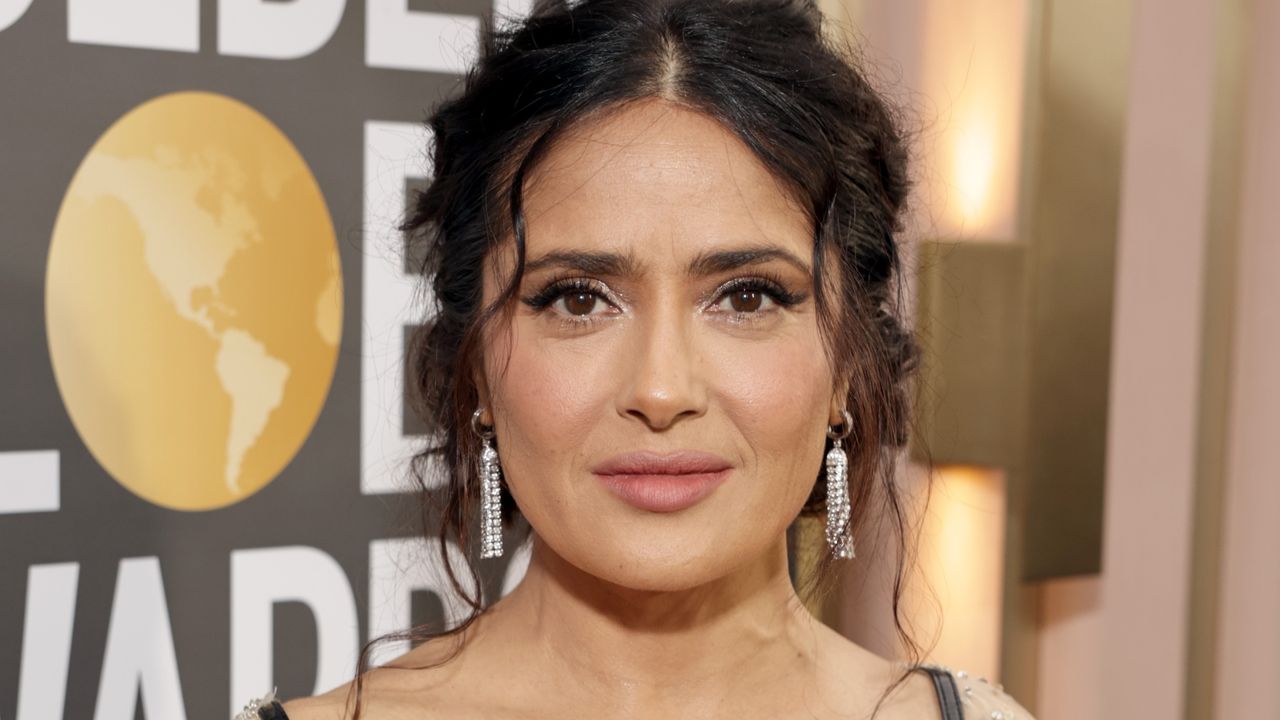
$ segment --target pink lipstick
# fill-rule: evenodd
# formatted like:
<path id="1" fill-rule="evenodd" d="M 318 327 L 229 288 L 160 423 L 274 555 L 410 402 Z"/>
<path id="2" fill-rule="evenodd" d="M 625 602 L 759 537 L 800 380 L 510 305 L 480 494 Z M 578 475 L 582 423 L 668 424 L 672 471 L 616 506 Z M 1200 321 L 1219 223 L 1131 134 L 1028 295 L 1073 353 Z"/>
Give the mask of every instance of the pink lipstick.
<path id="1" fill-rule="evenodd" d="M 665 455 L 641 450 L 612 457 L 593 468 L 593 472 L 611 492 L 637 509 L 655 512 L 674 512 L 690 507 L 708 495 L 727 479 L 733 466 L 722 458 L 708 453 L 685 451 Z"/>

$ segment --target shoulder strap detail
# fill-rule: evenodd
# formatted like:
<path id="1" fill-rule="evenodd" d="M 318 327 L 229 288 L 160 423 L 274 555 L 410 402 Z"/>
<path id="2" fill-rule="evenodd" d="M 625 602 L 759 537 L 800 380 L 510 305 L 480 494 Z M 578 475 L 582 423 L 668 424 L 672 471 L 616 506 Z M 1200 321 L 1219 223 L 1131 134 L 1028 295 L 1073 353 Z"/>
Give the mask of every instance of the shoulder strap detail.
<path id="1" fill-rule="evenodd" d="M 259 709 L 259 716 L 261 720 L 288 720 L 286 713 L 280 703 L 276 701 L 272 701 L 269 705 L 264 706 Z"/>
<path id="2" fill-rule="evenodd" d="M 276 692 L 274 690 L 265 697 L 252 699 L 232 720 L 289 720 L 282 706 L 276 699 Z"/>
<path id="3" fill-rule="evenodd" d="M 948 670 L 934 665 L 922 664 L 916 666 L 916 669 L 926 672 L 932 679 L 938 698 L 943 720 L 965 720 L 960 695 L 953 676 Z"/>

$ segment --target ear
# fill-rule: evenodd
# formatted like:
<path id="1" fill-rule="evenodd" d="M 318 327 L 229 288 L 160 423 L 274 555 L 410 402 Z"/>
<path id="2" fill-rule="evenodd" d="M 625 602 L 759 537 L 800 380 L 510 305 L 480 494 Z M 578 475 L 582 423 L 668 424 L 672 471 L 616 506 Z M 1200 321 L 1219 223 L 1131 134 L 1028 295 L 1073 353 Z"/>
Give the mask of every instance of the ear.
<path id="1" fill-rule="evenodd" d="M 830 404 L 829 411 L 828 424 L 832 426 L 840 426 L 844 421 L 843 410 L 848 410 L 847 401 L 849 389 L 849 381 L 841 379 L 837 382 Z"/>
<path id="2" fill-rule="evenodd" d="M 473 383 L 476 389 L 479 407 L 484 409 L 481 415 L 480 421 L 485 425 L 492 426 L 494 421 L 493 418 L 490 389 L 480 363 L 474 363 L 472 370 L 472 377 Z"/>

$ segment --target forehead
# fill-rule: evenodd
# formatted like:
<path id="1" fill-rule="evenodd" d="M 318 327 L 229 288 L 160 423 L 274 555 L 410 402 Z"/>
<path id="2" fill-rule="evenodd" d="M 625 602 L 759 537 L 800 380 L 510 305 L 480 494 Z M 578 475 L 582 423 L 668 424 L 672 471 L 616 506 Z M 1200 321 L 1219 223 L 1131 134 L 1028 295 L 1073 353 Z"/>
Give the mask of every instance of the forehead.
<path id="1" fill-rule="evenodd" d="M 709 116 L 661 99 L 648 99 L 579 123 L 560 136 L 526 181 L 524 203 L 529 257 L 544 249 L 585 246 L 629 251 L 641 257 L 677 259 L 712 247 L 771 242 L 781 245 L 806 258 L 812 241 L 809 217 L 781 183 L 735 135 Z"/>

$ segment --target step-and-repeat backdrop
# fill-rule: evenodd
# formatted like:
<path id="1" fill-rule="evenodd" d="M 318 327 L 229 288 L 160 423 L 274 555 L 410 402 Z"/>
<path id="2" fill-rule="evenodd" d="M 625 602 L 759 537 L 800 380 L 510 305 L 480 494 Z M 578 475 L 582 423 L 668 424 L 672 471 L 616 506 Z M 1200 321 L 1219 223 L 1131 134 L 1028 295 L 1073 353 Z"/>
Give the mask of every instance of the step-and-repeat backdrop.
<path id="1" fill-rule="evenodd" d="M 348 679 L 365 640 L 418 621 L 445 621 L 458 611 L 426 541 L 414 538 L 414 497 L 404 493 L 408 458 L 424 440 L 405 406 L 402 353 L 406 332 L 425 312 L 396 224 L 409 192 L 429 178 L 429 138 L 422 123 L 432 104 L 458 89 L 461 72 L 474 57 L 482 16 L 517 17 L 530 3 L 425 0 L 0 0 L 0 525 L 0 719 L 225 720 L 246 701 L 277 686 L 290 698 L 327 689 Z M 486 593 L 501 593 L 519 579 L 528 556 L 518 552 L 484 566 Z"/>

